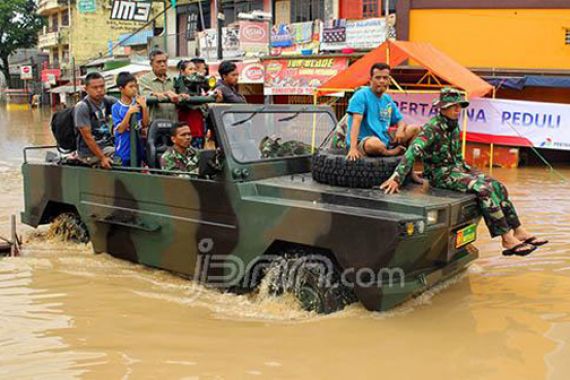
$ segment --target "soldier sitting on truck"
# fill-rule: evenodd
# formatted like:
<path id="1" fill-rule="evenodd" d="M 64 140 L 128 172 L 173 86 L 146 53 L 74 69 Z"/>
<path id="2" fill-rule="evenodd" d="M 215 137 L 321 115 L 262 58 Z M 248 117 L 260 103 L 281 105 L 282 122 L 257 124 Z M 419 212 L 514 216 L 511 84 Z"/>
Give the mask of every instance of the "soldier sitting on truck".
<path id="1" fill-rule="evenodd" d="M 469 104 L 458 90 L 451 88 L 445 88 L 441 90 L 439 101 L 435 105 L 440 108 L 440 114 L 431 119 L 423 128 L 418 136 L 411 144 L 391 178 L 382 184 L 380 188 L 389 194 L 398 192 L 404 178 L 411 170 L 416 159 L 423 159 L 424 175 L 434 187 L 468 193 L 472 193 L 476 195 L 486 224 L 492 237 L 501 236 L 504 256 L 515 255 L 523 256 L 531 253 L 539 246 L 546 244 L 547 240 L 537 238 L 523 228 L 513 205 L 509 199 L 507 189 L 502 183 L 475 170 L 468 166 L 463 159 L 461 151 L 459 120 L 462 108 L 466 108 Z"/>
<path id="2" fill-rule="evenodd" d="M 198 174 L 199 167 L 198 165 L 199 155 L 197 150 L 191 146 L 191 142 L 192 138 L 189 126 L 184 122 L 179 122 L 172 127 L 170 131 L 170 136 L 173 146 L 168 148 L 166 152 L 161 156 L 160 163 L 162 170 L 185 172 L 189 174 Z"/>
<path id="3" fill-rule="evenodd" d="M 306 155 L 311 153 L 311 145 L 303 143 L 302 141 L 294 140 L 290 140 L 285 142 L 281 142 L 281 138 L 273 136 L 265 136 L 259 144 L 259 149 L 262 158 L 292 157 L 302 155 Z"/>

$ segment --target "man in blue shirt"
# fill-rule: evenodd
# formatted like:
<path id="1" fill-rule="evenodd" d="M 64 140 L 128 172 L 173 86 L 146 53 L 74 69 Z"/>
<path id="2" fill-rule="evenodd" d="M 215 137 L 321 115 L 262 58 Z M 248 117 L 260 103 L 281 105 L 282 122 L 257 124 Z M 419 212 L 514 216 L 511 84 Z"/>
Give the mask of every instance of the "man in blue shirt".
<path id="1" fill-rule="evenodd" d="M 394 102 L 387 93 L 390 81 L 390 66 L 384 63 L 376 63 L 371 68 L 370 73 L 371 77 L 370 86 L 356 92 L 351 99 L 347 110 L 348 114 L 347 144 L 349 151 L 347 156 L 348 160 L 355 160 L 364 156 L 392 156 L 403 154 L 407 145 L 418 135 L 420 130 L 420 126 L 408 126 L 403 120 L 402 115 Z M 398 125 L 395 134 L 390 133 L 388 128 L 392 125 Z"/>
<path id="2" fill-rule="evenodd" d="M 112 116 L 114 125 L 115 147 L 115 154 L 121 158 L 123 167 L 136 166 L 140 166 L 144 158 L 144 149 L 138 134 L 136 137 L 137 146 L 133 149 L 137 149 L 137 163 L 131 163 L 131 144 L 130 129 L 133 124 L 137 124 L 137 127 L 144 135 L 149 124 L 149 113 L 145 98 L 137 96 L 138 90 L 137 80 L 133 75 L 127 72 L 120 72 L 117 77 L 117 85 L 121 93 L 120 100 L 112 106 Z M 136 114 L 136 123 L 131 122 L 131 118 Z"/>

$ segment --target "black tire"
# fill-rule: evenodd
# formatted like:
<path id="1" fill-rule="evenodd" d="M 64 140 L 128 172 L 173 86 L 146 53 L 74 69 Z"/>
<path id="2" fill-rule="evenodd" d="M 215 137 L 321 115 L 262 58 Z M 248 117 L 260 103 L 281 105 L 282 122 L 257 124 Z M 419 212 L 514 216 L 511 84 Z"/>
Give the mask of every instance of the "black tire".
<path id="1" fill-rule="evenodd" d="M 337 269 L 329 265 L 325 265 L 313 256 L 305 257 L 285 256 L 275 260 L 267 270 L 266 275 L 271 276 L 269 286 L 269 294 L 276 296 L 286 293 L 293 294 L 304 310 L 324 314 L 329 314 L 341 310 L 348 305 L 357 301 L 356 297 L 352 290 L 342 284 L 340 280 L 340 275 Z M 324 261 L 330 263 L 329 259 Z"/>
<path id="2" fill-rule="evenodd" d="M 88 243 L 90 240 L 88 229 L 79 216 L 79 215 L 73 212 L 65 212 L 54 218 L 49 229 L 49 234 L 52 236 L 58 237 L 62 240 L 78 243 Z"/>
<path id="3" fill-rule="evenodd" d="M 350 161 L 346 159 L 346 153 L 337 151 L 319 151 L 313 156 L 312 165 L 312 175 L 314 180 L 318 182 L 335 186 L 358 188 L 372 188 L 378 186 L 392 176 L 395 169 L 401 160 L 401 156 L 391 157 L 364 157 L 355 161 Z"/>

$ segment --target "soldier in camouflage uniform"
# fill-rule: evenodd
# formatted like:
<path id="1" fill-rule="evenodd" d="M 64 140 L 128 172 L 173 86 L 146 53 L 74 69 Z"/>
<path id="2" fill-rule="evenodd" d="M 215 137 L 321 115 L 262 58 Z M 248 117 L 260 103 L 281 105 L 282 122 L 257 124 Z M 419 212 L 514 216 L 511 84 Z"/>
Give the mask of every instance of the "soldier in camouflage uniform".
<path id="1" fill-rule="evenodd" d="M 410 146 L 390 179 L 380 186 L 388 193 L 398 192 L 400 184 L 413 167 L 416 158 L 422 158 L 424 169 L 424 175 L 433 187 L 476 194 L 486 224 L 492 237 L 502 236 L 503 255 L 526 255 L 547 242 L 533 236 L 522 227 L 513 205 L 509 199 L 507 190 L 502 183 L 468 166 L 463 159 L 461 152 L 459 118 L 462 109 L 469 105 L 460 92 L 452 88 L 444 88 L 441 92 L 439 101 L 435 105 L 440 108 L 440 114 L 431 119 L 423 128 L 419 135 Z"/>
<path id="2" fill-rule="evenodd" d="M 173 145 L 161 156 L 160 163 L 163 170 L 187 172 L 189 174 L 198 174 L 198 166 L 199 156 L 198 151 L 191 146 L 191 141 L 192 139 L 190 129 L 186 123 L 181 122 L 174 125 L 171 130 L 171 138 Z"/>
<path id="3" fill-rule="evenodd" d="M 259 148 L 261 153 L 261 157 L 264 158 L 288 157 L 309 154 L 311 153 L 311 146 L 300 141 L 292 140 L 281 143 L 281 138 L 274 138 L 267 136 L 260 141 Z"/>
<path id="4" fill-rule="evenodd" d="M 331 145 L 331 148 L 338 149 L 345 151 L 349 149 L 346 143 L 348 115 L 344 115 L 341 119 L 336 125 Z"/>

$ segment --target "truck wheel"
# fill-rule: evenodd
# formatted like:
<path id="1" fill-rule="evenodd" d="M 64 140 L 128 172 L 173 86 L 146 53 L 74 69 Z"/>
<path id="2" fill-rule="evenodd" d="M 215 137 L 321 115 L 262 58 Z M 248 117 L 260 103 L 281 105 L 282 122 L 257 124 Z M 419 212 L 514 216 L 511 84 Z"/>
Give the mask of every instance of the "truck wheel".
<path id="1" fill-rule="evenodd" d="M 285 257 L 275 260 L 266 272 L 269 277 L 269 293 L 273 295 L 280 295 L 284 293 L 293 294 L 303 309 L 321 314 L 328 314 L 341 310 L 346 306 L 357 301 L 356 297 L 352 291 L 341 283 L 339 274 L 336 268 L 331 271 L 328 266 L 320 265 L 317 261 L 301 258 L 289 258 Z"/>
<path id="2" fill-rule="evenodd" d="M 71 241 L 77 243 L 86 243 L 90 241 L 88 230 L 85 224 L 81 220 L 78 214 L 71 212 L 65 212 L 54 218 L 49 229 L 49 234 L 52 236 L 56 236 L 65 241 Z"/>
<path id="3" fill-rule="evenodd" d="M 318 182 L 335 186 L 358 188 L 372 188 L 381 184 L 390 177 L 401 160 L 401 156 L 393 157 L 364 157 L 355 161 L 350 161 L 346 159 L 346 153 L 334 151 L 319 151 L 313 156 L 312 167 L 312 175 L 314 180 Z"/>

